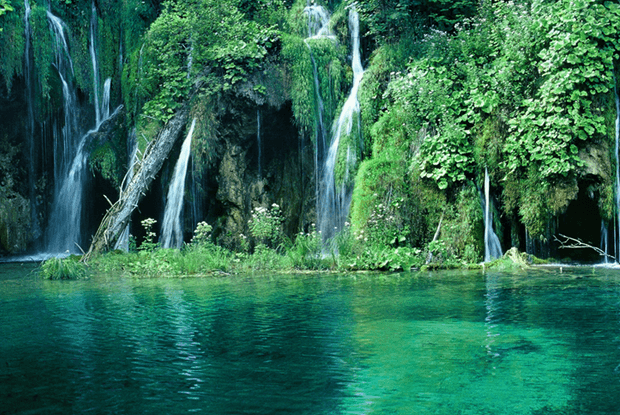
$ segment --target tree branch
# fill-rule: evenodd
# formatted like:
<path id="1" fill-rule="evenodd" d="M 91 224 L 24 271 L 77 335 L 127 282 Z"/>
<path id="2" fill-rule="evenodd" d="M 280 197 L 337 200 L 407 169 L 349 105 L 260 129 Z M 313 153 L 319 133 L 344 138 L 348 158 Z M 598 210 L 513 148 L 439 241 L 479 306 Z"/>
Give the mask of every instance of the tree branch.
<path id="1" fill-rule="evenodd" d="M 564 239 L 560 239 L 554 234 L 554 240 L 560 244 L 560 249 L 591 249 L 597 252 L 600 256 L 604 256 L 610 258 L 614 260 L 617 259 L 613 256 L 608 254 L 601 249 L 589 244 L 588 244 L 577 238 L 570 237 L 562 234 L 557 234 Z"/>

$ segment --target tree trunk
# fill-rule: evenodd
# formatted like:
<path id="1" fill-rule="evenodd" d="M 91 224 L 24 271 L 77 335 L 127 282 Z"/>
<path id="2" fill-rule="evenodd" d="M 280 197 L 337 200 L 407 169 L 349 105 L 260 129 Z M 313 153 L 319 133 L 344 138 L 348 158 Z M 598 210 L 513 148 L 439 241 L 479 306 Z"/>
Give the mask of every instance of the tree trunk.
<path id="1" fill-rule="evenodd" d="M 86 262 L 93 254 L 107 251 L 113 248 L 129 221 L 133 212 L 136 208 L 165 161 L 185 125 L 188 115 L 188 109 L 182 109 L 167 123 L 157 137 L 149 144 L 137 166 L 137 170 L 129 184 L 121 193 L 117 202 L 109 208 L 92 240 L 89 250 L 82 260 Z"/>

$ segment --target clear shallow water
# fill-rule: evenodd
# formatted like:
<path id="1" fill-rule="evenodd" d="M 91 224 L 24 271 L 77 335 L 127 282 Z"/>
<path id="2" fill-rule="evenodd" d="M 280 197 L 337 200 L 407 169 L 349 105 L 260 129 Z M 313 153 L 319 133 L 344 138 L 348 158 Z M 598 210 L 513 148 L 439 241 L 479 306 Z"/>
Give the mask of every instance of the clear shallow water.
<path id="1" fill-rule="evenodd" d="M 460 272 L 342 276 L 266 276 L 211 279 L 130 280 L 113 278 L 73 282 L 44 282 L 29 273 L 34 265 L 4 264 L 0 266 L 0 414 L 111 413 L 302 414 L 615 414 L 620 413 L 620 271 L 603 269 L 539 270 L 521 274 Z"/>

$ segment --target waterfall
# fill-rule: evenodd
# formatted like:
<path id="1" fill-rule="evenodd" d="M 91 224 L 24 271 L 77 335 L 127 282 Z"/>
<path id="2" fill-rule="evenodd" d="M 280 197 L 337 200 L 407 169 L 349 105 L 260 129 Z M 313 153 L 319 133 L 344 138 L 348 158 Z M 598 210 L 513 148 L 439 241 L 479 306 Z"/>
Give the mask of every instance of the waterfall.
<path id="1" fill-rule="evenodd" d="M 138 147 L 136 130 L 134 127 L 127 140 L 128 153 L 130 156 L 128 162 L 128 170 L 121 184 L 121 195 L 125 190 L 133 178 L 134 174 L 134 168 L 137 161 Z M 129 250 L 130 223 L 128 223 L 118 240 L 114 248 L 128 252 Z"/>
<path id="2" fill-rule="evenodd" d="M 56 127 L 53 133 L 54 161 L 54 201 L 47 231 L 47 252 L 60 253 L 67 251 L 75 252 L 76 248 L 73 243 L 79 243 L 81 211 L 82 193 L 86 155 L 84 151 L 85 139 L 79 140 L 77 99 L 75 89 L 72 82 L 73 78 L 73 66 L 62 20 L 48 11 L 47 15 L 54 41 L 55 60 L 53 64 L 57 71 L 61 82 L 63 99 L 63 124 L 60 133 Z"/>
<path id="3" fill-rule="evenodd" d="M 185 185 L 185 180 L 191 147 L 191 141 L 196 121 L 195 117 L 186 138 L 182 146 L 181 152 L 175 167 L 173 177 L 168 192 L 162 227 L 162 233 L 161 244 L 163 248 L 180 248 L 183 241 L 183 235 L 180 217 L 183 204 L 183 200 Z"/>
<path id="4" fill-rule="evenodd" d="M 78 131 L 78 113 L 76 93 L 72 83 L 73 75 L 73 66 L 66 37 L 64 31 L 64 22 L 59 18 L 48 11 L 47 15 L 50 26 L 55 42 L 55 58 L 54 65 L 61 81 L 63 100 L 63 106 L 64 122 L 60 136 L 54 133 L 53 147 L 54 145 L 54 177 L 57 189 L 63 178 L 67 173 L 72 161 L 75 156 L 75 150 L 78 145 L 79 132 Z"/>
<path id="5" fill-rule="evenodd" d="M 260 111 L 261 110 L 257 109 L 257 135 L 258 157 L 258 176 L 260 180 L 262 176 L 262 154 L 261 133 L 261 122 Z"/>
<path id="6" fill-rule="evenodd" d="M 604 256 L 604 262 L 605 264 L 609 263 L 607 255 L 609 255 L 608 246 L 608 229 L 606 224 L 604 220 L 601 220 L 600 239 L 600 248 L 606 255 Z"/>
<path id="7" fill-rule="evenodd" d="M 326 9 L 319 5 L 309 5 L 304 10 L 308 17 L 308 38 L 313 38 L 334 37 L 329 31 L 329 14 Z"/>
<path id="8" fill-rule="evenodd" d="M 111 82 L 111 78 L 107 78 L 104 83 L 103 95 L 100 112 L 101 114 L 101 122 L 107 120 L 110 116 L 110 98 Z M 97 124 L 96 128 L 99 128 L 100 124 Z"/>
<path id="9" fill-rule="evenodd" d="M 90 34 L 89 51 L 91 56 L 91 60 L 93 68 L 93 80 L 94 102 L 96 117 L 96 126 L 98 127 L 102 121 L 101 108 L 99 102 L 99 74 L 97 57 L 95 39 L 95 34 L 97 30 L 97 10 L 94 1 L 92 2 L 91 13 Z"/>
<path id="10" fill-rule="evenodd" d="M 76 89 L 73 84 L 74 72 L 68 44 L 65 34 L 65 26 L 62 20 L 48 11 L 47 15 L 51 31 L 55 40 L 55 58 L 54 65 L 58 73 L 62 88 L 64 123 L 59 136 L 54 128 L 54 199 L 47 232 L 47 252 L 52 253 L 77 252 L 75 244 L 80 243 L 83 196 L 87 176 L 86 171 L 88 155 L 85 146 L 90 133 L 81 134 L 78 122 L 79 110 Z M 96 18 L 96 10 L 93 3 L 93 19 L 91 19 L 91 55 L 95 77 L 95 94 L 96 130 L 110 115 L 109 110 L 111 79 L 105 81 L 103 102 L 99 106 L 98 91 L 97 62 L 94 45 L 94 22 Z"/>
<path id="11" fill-rule="evenodd" d="M 82 207 L 82 203 L 87 156 L 85 149 L 86 137 L 89 135 L 85 135 L 80 142 L 77 152 L 69 169 L 65 178 L 63 178 L 61 187 L 56 193 L 48 230 L 49 234 L 48 249 L 49 253 L 77 252 L 75 244 L 80 244 L 80 238 Z"/>
<path id="12" fill-rule="evenodd" d="M 349 27 L 351 31 L 352 47 L 352 53 L 353 85 L 349 95 L 333 128 L 332 139 L 324 166 L 321 180 L 317 211 L 318 215 L 317 222 L 324 241 L 331 238 L 342 228 L 347 217 L 352 193 L 352 186 L 346 184 L 350 180 L 351 170 L 357 161 L 355 152 L 348 146 L 346 152 L 346 164 L 344 168 L 344 175 L 341 179 L 343 184 L 337 185 L 335 178 L 335 171 L 340 142 L 343 134 L 350 135 L 352 130 L 355 117 L 359 128 L 360 107 L 357 95 L 364 72 L 361 62 L 359 35 L 359 18 L 356 10 L 352 9 L 349 12 Z"/>
<path id="13" fill-rule="evenodd" d="M 31 213 L 31 221 L 34 240 L 40 236 L 41 232 L 38 216 L 38 206 L 36 200 L 36 191 L 37 159 L 35 133 L 34 100 L 33 92 L 34 80 L 32 71 L 31 54 L 31 44 L 32 32 L 30 24 L 30 18 L 31 8 L 28 0 L 24 0 L 25 8 L 24 22 L 25 28 L 24 72 L 26 85 L 27 121 L 27 129 L 26 134 L 28 138 L 29 163 L 28 170 L 29 194 Z"/>
<path id="14" fill-rule="evenodd" d="M 483 203 L 484 209 L 484 235 L 485 257 L 485 262 L 488 262 L 493 259 L 499 258 L 503 255 L 499 239 L 493 230 L 493 219 L 491 207 L 490 192 L 490 185 L 489 180 L 488 171 L 485 167 L 484 192 L 484 199 Z"/>
<path id="15" fill-rule="evenodd" d="M 317 5 L 309 6 L 304 9 L 308 17 L 308 38 L 304 40 L 306 45 L 310 51 L 310 54 L 313 70 L 315 101 L 317 108 L 316 118 L 314 147 L 315 169 L 315 187 L 316 211 L 319 212 L 320 186 L 320 176 L 321 166 L 325 157 L 324 153 L 327 144 L 326 130 L 324 126 L 324 105 L 320 90 L 320 83 L 317 66 L 316 62 L 312 53 L 312 49 L 308 41 L 312 39 L 317 39 L 325 37 L 336 40 L 329 32 L 329 13 L 321 6 Z"/>
<path id="16" fill-rule="evenodd" d="M 616 236 L 615 241 L 615 254 L 616 260 L 620 262 L 620 160 L 619 151 L 620 129 L 620 99 L 618 95 L 617 82 L 615 82 L 614 88 L 616 109 L 617 111 L 615 125 L 615 146 L 616 168 L 616 225 L 614 228 L 614 232 Z"/>

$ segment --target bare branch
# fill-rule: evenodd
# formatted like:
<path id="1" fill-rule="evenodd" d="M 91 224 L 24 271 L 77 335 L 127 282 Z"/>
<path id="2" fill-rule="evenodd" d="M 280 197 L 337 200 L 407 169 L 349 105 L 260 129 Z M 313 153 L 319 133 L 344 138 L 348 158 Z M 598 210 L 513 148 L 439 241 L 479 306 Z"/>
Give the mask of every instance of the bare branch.
<path id="1" fill-rule="evenodd" d="M 560 244 L 559 249 L 591 249 L 597 252 L 600 256 L 604 256 L 613 260 L 617 259 L 613 256 L 608 254 L 601 249 L 592 245 L 588 244 L 584 242 L 580 239 L 567 236 L 562 234 L 557 234 L 564 239 L 560 239 L 554 234 L 554 240 Z"/>

